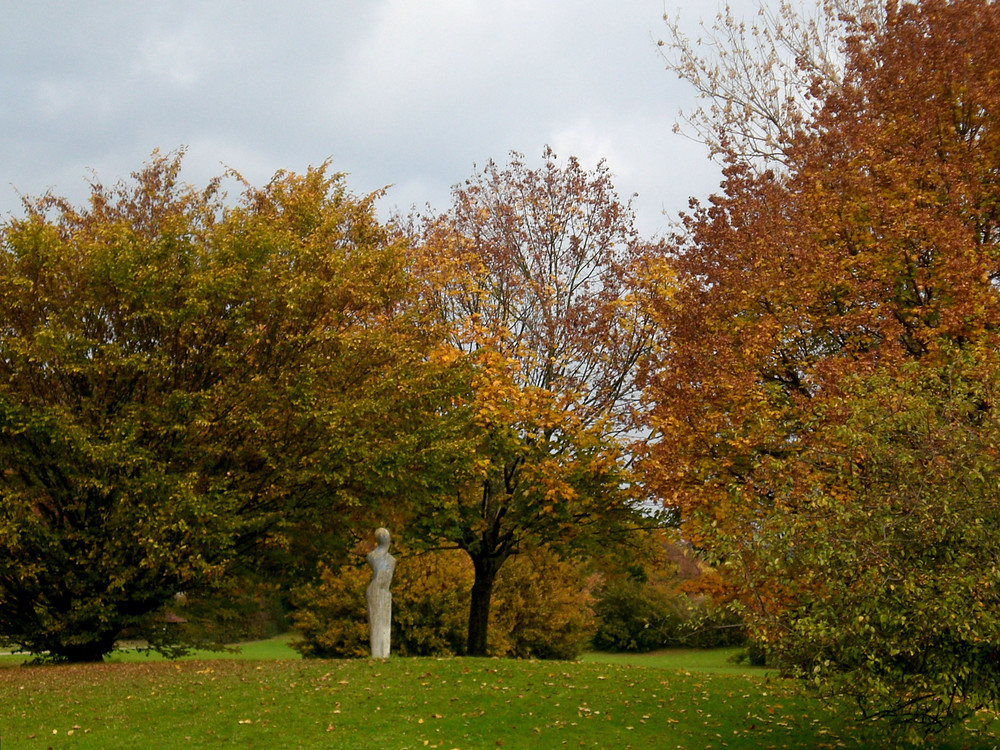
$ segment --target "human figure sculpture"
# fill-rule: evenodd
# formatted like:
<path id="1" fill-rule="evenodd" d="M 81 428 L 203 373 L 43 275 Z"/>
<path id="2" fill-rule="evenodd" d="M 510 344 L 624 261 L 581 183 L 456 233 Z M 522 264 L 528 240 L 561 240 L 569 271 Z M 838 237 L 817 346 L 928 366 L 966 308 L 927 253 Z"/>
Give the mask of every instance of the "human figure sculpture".
<path id="1" fill-rule="evenodd" d="M 389 530 L 379 527 L 375 532 L 377 547 L 366 556 L 367 562 L 372 570 L 372 579 L 366 591 L 370 637 L 371 657 L 376 658 L 388 658 L 390 653 L 391 597 L 390 586 L 396 562 L 394 557 L 389 553 L 390 539 Z"/>

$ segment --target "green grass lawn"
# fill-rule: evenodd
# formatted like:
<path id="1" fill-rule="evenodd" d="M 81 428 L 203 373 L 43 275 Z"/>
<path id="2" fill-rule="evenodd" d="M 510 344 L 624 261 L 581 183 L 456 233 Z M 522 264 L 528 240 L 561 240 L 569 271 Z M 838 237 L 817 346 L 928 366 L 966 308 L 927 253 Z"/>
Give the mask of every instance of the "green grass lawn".
<path id="1" fill-rule="evenodd" d="M 588 663 L 604 663 L 626 665 L 638 665 L 669 670 L 738 675 L 765 675 L 769 670 L 743 663 L 736 663 L 742 648 L 727 648 L 697 650 L 693 649 L 669 649 L 643 654 L 611 653 L 592 652 L 584 654 L 581 660 Z"/>
<path id="2" fill-rule="evenodd" d="M 296 636 L 288 634 L 275 637 L 270 639 L 233 645 L 225 650 L 194 650 L 187 656 L 181 658 L 176 661 L 205 660 L 256 660 L 301 659 L 300 654 L 289 645 Z M 149 663 L 166 661 L 161 655 L 138 648 L 124 648 L 107 657 L 106 663 Z M 30 662 L 30 655 L 14 653 L 0 655 L 0 669 L 9 666 L 21 666 Z"/>
<path id="3" fill-rule="evenodd" d="M 125 653 L 106 664 L 33 667 L 18 667 L 14 657 L 5 657 L 0 673 L 0 748 L 193 748 L 229 746 L 248 748 L 561 748 L 885 748 L 884 740 L 805 696 L 799 684 L 727 661 L 732 651 L 668 652 L 629 658 L 594 653 L 581 662 L 545 662 L 471 658 L 322 661 L 298 659 L 285 638 L 244 646 L 239 658 L 199 658 L 170 662 Z M 962 733 L 943 743 L 945 747 L 990 748 L 1000 744 L 996 735 Z"/>

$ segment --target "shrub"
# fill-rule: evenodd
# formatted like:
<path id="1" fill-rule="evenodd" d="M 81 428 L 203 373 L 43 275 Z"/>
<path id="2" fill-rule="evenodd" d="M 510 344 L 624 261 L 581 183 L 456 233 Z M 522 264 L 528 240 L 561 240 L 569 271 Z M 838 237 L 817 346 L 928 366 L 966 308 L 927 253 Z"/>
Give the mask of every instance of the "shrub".
<path id="1" fill-rule="evenodd" d="M 594 631 L 593 597 L 587 584 L 583 567 L 575 561 L 563 561 L 550 551 L 542 549 L 520 555 L 512 559 L 501 569 L 494 597 L 490 645 L 491 652 L 522 658 L 557 659 L 575 659 L 582 653 Z"/>
<path id="2" fill-rule="evenodd" d="M 293 616 L 293 622 L 303 639 L 292 645 L 306 657 L 325 658 L 338 658 L 363 656 L 369 653 L 367 617 L 364 592 L 369 576 L 366 569 L 347 565 L 335 569 L 321 563 L 319 567 L 320 579 L 318 583 L 302 588 L 296 598 L 297 608 Z"/>
<path id="3" fill-rule="evenodd" d="M 716 604 L 711 597 L 698 593 L 697 579 L 683 581 L 672 572 L 661 572 L 650 579 L 641 575 L 610 577 L 596 592 L 595 609 L 597 628 L 591 644 L 599 650 L 612 651 L 641 652 L 670 647 L 709 648 L 742 644 L 745 639 L 745 631 L 739 618 L 724 604 Z"/>
<path id="4" fill-rule="evenodd" d="M 188 642 L 203 645 L 207 643 L 225 644 L 270 638 L 288 630 L 287 608 L 281 600 L 277 587 L 243 578 L 233 577 L 216 591 L 207 593 L 199 592 L 178 595 L 161 611 L 155 614 L 156 620 L 185 628 Z"/>
<path id="5" fill-rule="evenodd" d="M 392 587 L 393 601 L 391 642 L 393 653 L 403 656 L 428 656 L 457 654 L 464 650 L 468 592 L 472 578 L 471 565 L 464 554 L 455 550 L 409 556 L 399 555 Z M 295 626 L 304 638 L 295 646 L 307 657 L 334 658 L 365 656 L 370 654 L 365 590 L 370 580 L 368 567 L 346 565 L 336 569 L 321 564 L 319 582 L 303 588 L 296 598 Z"/>
<path id="6" fill-rule="evenodd" d="M 582 652 L 593 632 L 592 598 L 578 565 L 560 560 L 553 553 L 537 551 L 519 556 L 505 564 L 495 590 L 490 636 L 490 653 L 525 658 L 573 659 Z M 462 654 L 466 651 L 469 597 L 473 574 L 470 558 L 458 549 L 411 555 L 399 554 L 393 584 L 392 653 L 402 656 L 436 656 Z M 347 565 L 336 568 L 321 563 L 318 582 L 299 589 L 293 621 L 303 638 L 294 646 L 306 657 L 337 658 L 366 656 L 369 652 L 367 613 L 364 591 L 371 577 L 367 567 Z"/>
<path id="7" fill-rule="evenodd" d="M 404 564 L 397 566 L 399 585 L 393 586 L 392 650 L 402 656 L 444 655 L 461 654 L 465 650 L 469 592 L 473 577 L 472 565 L 465 553 L 458 550 L 446 550 L 405 558 Z"/>
<path id="8" fill-rule="evenodd" d="M 594 607 L 597 620 L 597 627 L 592 642 L 596 649 L 609 651 L 643 652 L 666 646 L 681 629 L 684 617 L 680 604 L 683 597 L 661 586 L 650 585 L 648 581 L 640 581 L 633 578 L 610 579 L 598 590 Z"/>

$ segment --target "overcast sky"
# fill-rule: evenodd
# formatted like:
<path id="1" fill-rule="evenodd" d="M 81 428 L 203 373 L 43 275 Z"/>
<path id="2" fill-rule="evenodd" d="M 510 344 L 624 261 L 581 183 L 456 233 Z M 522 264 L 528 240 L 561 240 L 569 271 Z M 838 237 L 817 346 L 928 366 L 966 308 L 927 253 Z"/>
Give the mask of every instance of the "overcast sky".
<path id="1" fill-rule="evenodd" d="M 0 214 L 20 213 L 19 194 L 37 195 L 49 188 L 80 203 L 92 173 L 107 185 L 137 169 L 153 152 L 187 147 L 183 177 L 197 186 L 231 166 L 255 184 L 263 184 L 279 169 L 299 171 L 330 158 L 334 170 L 347 172 L 349 188 L 359 194 L 392 184 L 384 209 L 429 203 L 438 211 L 447 208 L 450 187 L 491 158 L 502 163 L 514 149 L 536 164 L 546 143 L 561 157 L 576 155 L 588 167 L 606 158 L 623 198 L 634 193 L 639 229 L 648 236 L 663 231 L 690 196 L 707 196 L 719 183 L 719 169 L 708 161 L 705 148 L 671 132 L 679 108 L 693 102 L 693 93 L 665 69 L 654 42 L 665 34 L 662 14 L 679 12 L 692 27 L 715 14 L 716 0 L 236 0 L 166 0 L 122 1 L 35 0 L 5 3 L 0 38 Z"/>

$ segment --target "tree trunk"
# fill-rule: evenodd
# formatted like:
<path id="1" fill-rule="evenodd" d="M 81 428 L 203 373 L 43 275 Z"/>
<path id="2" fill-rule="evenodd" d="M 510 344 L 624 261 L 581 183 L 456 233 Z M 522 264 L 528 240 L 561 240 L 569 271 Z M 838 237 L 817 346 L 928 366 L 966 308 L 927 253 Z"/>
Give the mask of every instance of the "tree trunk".
<path id="1" fill-rule="evenodd" d="M 502 559 L 481 554 L 473 557 L 475 576 L 471 594 L 468 628 L 467 653 L 471 656 L 486 656 L 489 620 L 492 596 L 497 574 L 502 563 Z"/>

